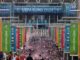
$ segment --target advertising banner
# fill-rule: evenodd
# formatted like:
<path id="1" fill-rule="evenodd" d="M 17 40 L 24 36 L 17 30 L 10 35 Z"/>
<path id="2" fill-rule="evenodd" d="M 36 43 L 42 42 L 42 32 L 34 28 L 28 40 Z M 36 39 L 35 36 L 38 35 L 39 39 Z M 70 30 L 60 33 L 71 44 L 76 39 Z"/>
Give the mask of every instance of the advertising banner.
<path id="1" fill-rule="evenodd" d="M 11 45 L 10 47 L 11 43 L 10 45 L 11 41 L 10 43 L 11 39 L 10 40 L 11 36 L 10 38 L 11 29 L 10 26 L 10 22 L 9 21 L 7 22 L 3 22 L 2 29 L 2 47 L 3 51 L 9 52 L 11 49 Z"/>
<path id="2" fill-rule="evenodd" d="M 5 23 L 3 21 L 2 28 L 2 51 L 3 51 L 7 50 L 5 48 L 5 37 L 4 39 L 5 35 Z"/>
<path id="3" fill-rule="evenodd" d="M 49 37 L 51 35 L 50 31 L 50 27 L 48 27 Z"/>
<path id="4" fill-rule="evenodd" d="M 50 27 L 50 36 L 53 40 L 54 38 L 54 28 L 52 27 Z"/>
<path id="5" fill-rule="evenodd" d="M 0 51 L 2 51 L 2 20 L 0 18 Z"/>
<path id="6" fill-rule="evenodd" d="M 78 57 L 80 60 L 80 21 L 78 24 Z"/>
<path id="7" fill-rule="evenodd" d="M 22 28 L 20 28 L 20 47 L 22 47 Z"/>
<path id="8" fill-rule="evenodd" d="M 61 48 L 63 49 L 64 48 L 64 44 L 65 36 L 65 28 L 63 26 L 61 29 Z"/>
<path id="9" fill-rule="evenodd" d="M 58 31 L 58 46 L 60 49 L 61 45 L 61 28 L 59 26 Z"/>
<path id="10" fill-rule="evenodd" d="M 47 14 L 51 13 L 49 14 L 58 13 L 62 13 L 62 6 L 56 6 L 58 7 L 54 6 L 48 6 L 44 5 L 46 6 L 42 6 L 38 5 L 40 6 L 36 5 L 38 6 L 32 5 L 34 6 L 28 6 L 30 7 L 26 6 L 14 6 L 15 8 L 15 13 L 21 13 L 19 14 L 23 13 L 22 14 L 28 13 L 29 14 L 34 14 L 32 13 L 37 14 L 46 14 L 49 13 Z"/>
<path id="11" fill-rule="evenodd" d="M 26 32 L 26 36 L 27 42 L 29 40 L 31 32 L 30 29 L 30 27 L 28 27 Z"/>
<path id="12" fill-rule="evenodd" d="M 65 34 L 64 47 L 64 51 L 65 53 L 69 53 L 70 51 L 70 25 L 67 24 L 65 27 Z"/>
<path id="13" fill-rule="evenodd" d="M 28 28 L 26 28 L 26 42 L 27 40 L 27 35 L 28 31 L 27 33 Z"/>
<path id="14" fill-rule="evenodd" d="M 18 26 L 16 29 L 16 48 L 19 49 L 20 47 L 20 28 Z"/>
<path id="15" fill-rule="evenodd" d="M 12 26 L 11 27 L 11 49 L 12 51 L 16 51 L 16 27 Z"/>
<path id="16" fill-rule="evenodd" d="M 73 55 L 77 55 L 78 53 L 78 24 L 76 23 L 72 23 L 70 27 L 70 54 Z"/>
<path id="17" fill-rule="evenodd" d="M 56 27 L 54 28 L 55 32 L 55 42 L 58 47 L 58 28 Z"/>
<path id="18" fill-rule="evenodd" d="M 26 41 L 26 28 L 24 28 L 26 27 L 22 28 L 22 45 L 23 47 Z"/>
<path id="19" fill-rule="evenodd" d="M 7 46 L 9 53 L 11 50 L 11 29 L 10 22 L 8 22 L 7 26 L 8 24 L 7 28 L 8 26 L 7 30 L 8 28 L 8 32 L 7 35 L 8 33 L 8 38 L 7 42 L 8 42 Z"/>

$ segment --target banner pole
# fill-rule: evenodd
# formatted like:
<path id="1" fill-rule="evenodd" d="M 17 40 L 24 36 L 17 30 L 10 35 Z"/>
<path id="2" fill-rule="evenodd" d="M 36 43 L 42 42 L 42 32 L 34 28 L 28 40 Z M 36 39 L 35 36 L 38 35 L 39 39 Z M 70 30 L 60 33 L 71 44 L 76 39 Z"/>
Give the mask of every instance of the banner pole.
<path id="1" fill-rule="evenodd" d="M 73 60 L 73 56 L 72 55 L 72 60 Z"/>
<path id="2" fill-rule="evenodd" d="M 67 55 L 67 60 L 69 59 L 68 56 L 68 52 Z"/>

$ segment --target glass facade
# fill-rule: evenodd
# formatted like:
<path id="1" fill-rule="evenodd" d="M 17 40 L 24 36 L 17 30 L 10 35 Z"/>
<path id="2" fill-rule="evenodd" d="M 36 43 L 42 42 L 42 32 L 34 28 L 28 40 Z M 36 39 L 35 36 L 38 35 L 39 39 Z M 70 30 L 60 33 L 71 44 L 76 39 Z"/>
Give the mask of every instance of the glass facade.
<path id="1" fill-rule="evenodd" d="M 20 3 L 12 3 L 8 5 L 5 5 L 5 2 L 3 5 L 1 2 L 0 7 L 0 9 L 4 9 L 5 11 L 6 12 L 2 11 L 4 12 L 0 11 L 0 15 L 2 16 L 6 15 L 11 16 L 15 16 L 19 17 L 19 21 L 15 20 L 17 21 L 12 21 L 14 24 L 14 22 L 18 23 L 16 22 L 21 23 L 25 23 L 31 25 L 41 25 L 39 26 L 44 25 L 49 25 L 51 23 L 57 23 L 59 19 L 60 20 L 61 20 L 63 16 L 76 16 L 76 12 L 72 12 L 69 10 L 75 10 L 76 8 L 75 4 L 69 4 L 75 0 L 14 0 L 16 2 L 22 2 Z M 0 1 L 7 2 L 12 2 L 13 0 L 2 0 Z M 32 4 L 28 4 L 24 2 L 29 2 Z M 65 2 L 62 6 L 61 2 Z M 34 4 L 35 3 L 37 4 Z M 44 4 L 41 4 L 42 3 Z M 46 4 L 47 3 L 49 4 Z M 6 10 L 7 9 L 9 10 Z"/>

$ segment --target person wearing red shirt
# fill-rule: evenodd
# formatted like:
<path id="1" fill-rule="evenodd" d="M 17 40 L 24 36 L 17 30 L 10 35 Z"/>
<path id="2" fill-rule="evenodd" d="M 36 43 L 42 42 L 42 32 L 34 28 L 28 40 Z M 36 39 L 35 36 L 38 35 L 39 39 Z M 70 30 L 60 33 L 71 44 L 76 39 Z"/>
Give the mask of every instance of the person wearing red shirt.
<path id="1" fill-rule="evenodd" d="M 20 58 L 18 54 L 16 57 L 16 60 L 20 60 Z"/>
<path id="2" fill-rule="evenodd" d="M 24 54 L 21 54 L 20 56 L 20 60 L 25 60 L 26 58 Z"/>

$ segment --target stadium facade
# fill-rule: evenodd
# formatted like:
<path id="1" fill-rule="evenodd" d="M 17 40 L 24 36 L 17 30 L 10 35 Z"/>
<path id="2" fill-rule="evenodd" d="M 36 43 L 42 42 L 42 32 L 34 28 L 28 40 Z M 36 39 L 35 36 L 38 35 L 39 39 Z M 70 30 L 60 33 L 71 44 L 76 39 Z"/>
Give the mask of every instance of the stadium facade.
<path id="1" fill-rule="evenodd" d="M 78 41 L 77 39 L 79 38 L 75 39 L 77 35 L 73 35 L 77 33 L 77 32 L 73 34 L 72 35 L 73 39 L 74 37 L 74 42 L 72 42 L 72 47 L 74 47 L 75 47 L 75 52 L 74 50 L 74 48 L 72 48 L 73 50 L 71 50 L 69 49 L 70 45 L 69 46 L 70 41 L 70 37 L 69 33 L 70 29 L 69 31 L 70 26 L 66 26 L 65 24 L 65 27 L 61 25 L 62 27 L 60 27 L 60 29 L 56 30 L 57 26 L 60 26 L 59 22 L 60 23 L 68 23 L 72 22 L 69 20 L 73 20 L 79 18 L 80 15 L 79 12 L 77 12 L 80 6 L 79 1 L 79 0 L 78 1 L 78 2 L 75 0 L 0 0 L 1 1 L 0 4 L 0 27 L 3 27 L 1 28 L 0 29 L 0 51 L 17 51 L 15 50 L 22 48 L 20 47 L 24 47 L 25 43 L 25 42 L 29 40 L 30 33 L 28 32 L 32 32 L 32 29 L 34 30 L 33 28 L 29 28 L 30 27 L 34 27 L 35 29 L 38 28 L 36 29 L 43 28 L 48 28 L 48 29 L 43 31 L 42 34 L 44 31 L 46 36 L 47 35 L 50 33 L 50 36 L 54 39 L 52 40 L 57 40 L 55 41 L 58 45 L 58 46 L 65 50 L 66 52 L 70 52 L 70 50 L 72 55 L 72 53 L 76 55 L 77 54 L 79 53 L 76 52 L 78 49 L 77 43 Z M 78 29 L 76 24 L 73 25 L 73 26 L 71 25 L 72 28 L 74 25 L 74 27 L 72 31 L 72 32 L 76 31 L 78 31 L 74 29 Z M 34 31 L 35 33 L 40 30 L 36 30 Z M 47 30 L 49 33 L 47 34 L 46 35 Z M 53 26 L 52 27 L 52 28 L 49 27 Z M 39 35 L 39 34 L 40 33 L 36 34 Z M 61 33 L 59 32 L 62 31 Z M 64 31 L 65 29 L 65 33 Z M 65 42 L 64 40 L 65 38 Z M 76 39 L 76 43 L 75 41 Z M 66 45 L 65 43 L 66 41 Z M 64 46 L 65 44 L 65 48 Z M 50 30 L 52 31 L 49 31 Z M 60 34 L 62 35 L 59 35 Z M 60 45 L 61 44 L 63 45 Z M 80 50 L 79 51 L 80 53 Z"/>
<path id="2" fill-rule="evenodd" d="M 76 11 L 72 11 L 72 10 L 76 10 L 78 8 L 76 3 L 78 3 L 76 1 L 72 0 L 63 0 L 65 1 L 59 0 L 1 0 L 0 7 L 0 16 L 7 17 L 11 16 L 14 17 L 16 16 L 20 18 L 18 19 L 22 21 L 19 21 L 24 23 L 25 21 L 27 23 L 31 21 L 32 23 L 32 20 L 37 21 L 38 20 L 42 20 L 43 22 L 46 21 L 44 22 L 57 23 L 59 19 L 60 21 L 62 18 L 63 17 L 67 17 L 65 16 L 72 17 L 70 16 L 74 17 L 72 16 L 77 16 L 77 12 Z"/>

